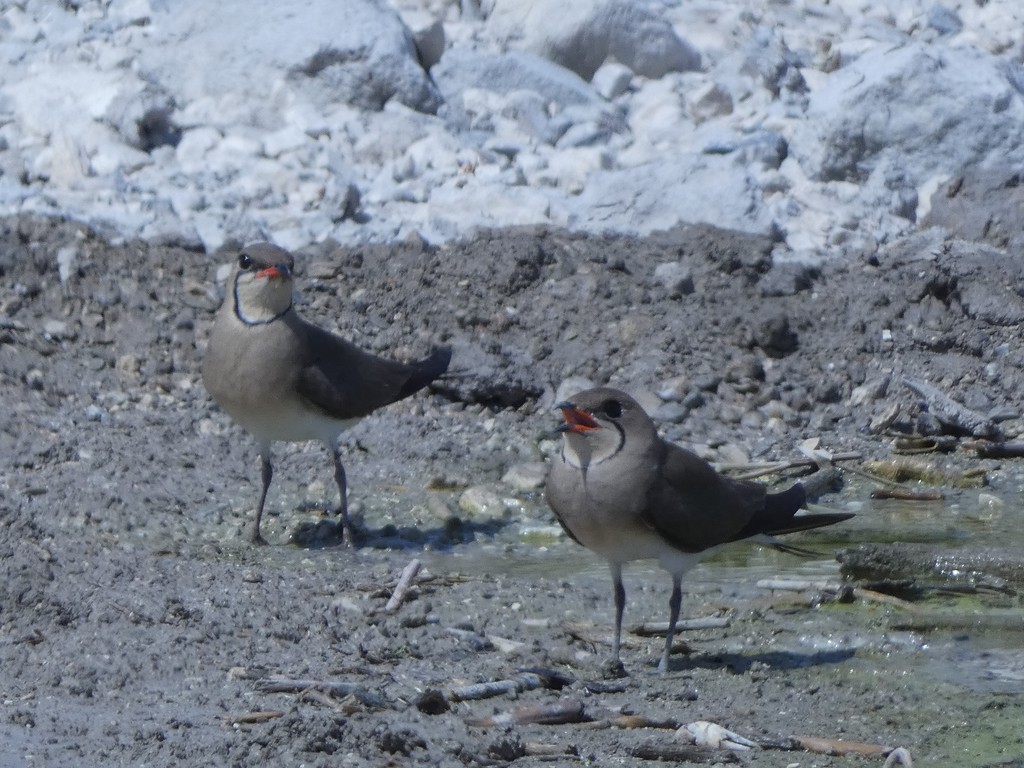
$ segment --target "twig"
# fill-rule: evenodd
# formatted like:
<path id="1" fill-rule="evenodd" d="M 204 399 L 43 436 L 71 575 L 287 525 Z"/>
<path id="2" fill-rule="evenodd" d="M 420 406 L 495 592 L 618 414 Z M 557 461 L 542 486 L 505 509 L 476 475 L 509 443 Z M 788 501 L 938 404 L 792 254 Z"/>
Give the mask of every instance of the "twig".
<path id="1" fill-rule="evenodd" d="M 562 628 L 570 637 L 591 645 L 605 645 L 610 646 L 614 643 L 611 633 L 606 630 L 600 631 L 591 624 L 570 622 L 562 624 Z M 640 648 L 640 642 L 631 634 L 626 634 L 621 639 L 622 648 Z"/>
<path id="2" fill-rule="evenodd" d="M 587 722 L 580 727 L 590 730 L 594 730 L 610 728 L 627 729 L 648 729 L 677 730 L 680 726 L 679 720 L 671 719 L 656 720 L 643 715 L 622 713 L 622 707 L 606 707 L 602 706 L 587 710 Z"/>
<path id="3" fill-rule="evenodd" d="M 825 580 L 789 579 L 760 579 L 756 583 L 757 588 L 782 591 L 806 591 L 810 590 L 834 592 L 838 592 L 843 586 L 840 582 Z"/>
<path id="4" fill-rule="evenodd" d="M 894 748 L 881 745 L 826 738 L 803 736 L 793 737 L 803 749 L 813 753 L 837 756 L 855 755 L 864 756 L 884 756 L 889 754 Z"/>
<path id="5" fill-rule="evenodd" d="M 870 498 L 884 500 L 927 501 L 940 501 L 944 499 L 944 494 L 940 492 L 920 492 L 892 489 L 875 489 L 870 494 Z"/>
<path id="6" fill-rule="evenodd" d="M 572 746 L 567 747 L 563 745 L 534 742 L 527 742 L 523 744 L 524 756 L 528 756 L 540 758 L 574 758 L 578 760 L 580 756 L 576 747 Z"/>
<path id="7" fill-rule="evenodd" d="M 384 608 L 385 612 L 393 612 L 400 606 L 405 599 L 409 590 L 412 586 L 421 566 L 419 559 L 412 559 L 403 570 L 401 575 L 390 598 Z"/>
<path id="8" fill-rule="evenodd" d="M 783 460 L 775 462 L 749 463 L 718 463 L 714 465 L 718 472 L 735 472 L 740 474 L 731 475 L 736 479 L 754 479 L 762 476 L 781 473 L 791 469 L 804 468 L 817 468 L 821 463 L 810 457 L 797 459 Z M 832 454 L 832 461 L 845 461 L 862 459 L 862 453 L 853 451 Z"/>
<path id="9" fill-rule="evenodd" d="M 962 447 L 967 450 L 974 450 L 978 458 L 1019 458 L 1024 457 L 1024 442 L 1020 441 L 1011 441 L 998 443 L 994 443 L 986 440 L 978 440 L 964 443 Z"/>
<path id="10" fill-rule="evenodd" d="M 254 686 L 257 691 L 263 693 L 285 693 L 304 694 L 312 690 L 319 691 L 337 698 L 353 697 L 361 704 L 367 707 L 377 709 L 386 709 L 390 704 L 379 694 L 373 692 L 358 684 L 346 681 L 328 681 L 308 679 L 290 679 L 277 676 L 273 676 L 269 678 L 257 681 Z"/>
<path id="11" fill-rule="evenodd" d="M 710 616 L 706 617 L 679 620 L 676 624 L 676 632 L 682 632 L 707 629 L 727 628 L 732 620 L 728 617 Z M 646 622 L 628 629 L 632 633 L 643 637 L 664 636 L 668 631 L 668 622 Z"/>
<path id="12" fill-rule="evenodd" d="M 263 693 L 301 693 L 309 689 L 314 689 L 342 697 L 365 689 L 362 685 L 345 681 L 327 681 L 308 679 L 290 679 L 276 676 L 255 682 L 256 691 Z"/>
<path id="13" fill-rule="evenodd" d="M 732 751 L 715 750 L 702 747 L 676 744 L 651 743 L 633 748 L 630 754 L 638 759 L 676 763 L 734 763 L 740 761 Z"/>
<path id="14" fill-rule="evenodd" d="M 262 711 L 255 711 L 233 716 L 223 716 L 220 718 L 231 725 L 254 724 L 259 724 L 277 718 L 284 716 L 285 712 L 276 710 L 266 710 Z"/>
<path id="15" fill-rule="evenodd" d="M 1024 626 L 1024 618 L 1019 613 L 990 615 L 979 613 L 959 613 L 950 611 L 922 612 L 918 611 L 914 616 L 895 619 L 889 623 L 889 629 L 905 631 L 958 630 L 967 629 L 978 631 L 1012 631 L 1019 632 Z"/>
<path id="16" fill-rule="evenodd" d="M 488 727 L 530 724 L 554 725 L 585 722 L 587 718 L 582 701 L 574 699 L 539 705 L 534 705 L 517 708 L 510 711 L 483 718 L 473 718 L 466 720 L 467 724 L 478 727 Z"/>
<path id="17" fill-rule="evenodd" d="M 813 591 L 833 593 L 840 593 L 847 589 L 852 597 L 869 602 L 876 602 L 890 605 L 915 612 L 920 609 L 914 604 L 891 595 L 864 588 L 827 580 L 773 579 L 762 579 L 755 584 L 759 588 L 781 591 Z"/>
<path id="18" fill-rule="evenodd" d="M 323 691 L 313 688 L 309 688 L 301 692 L 300 698 L 314 701 L 332 709 L 347 715 L 353 714 L 359 708 L 354 706 L 349 698 L 338 701 Z M 348 704 L 344 703 L 348 699 Z"/>
<path id="19" fill-rule="evenodd" d="M 540 675 L 528 671 L 517 675 L 512 678 L 459 686 L 450 690 L 447 697 L 451 701 L 460 701 L 477 700 L 512 693 L 518 693 L 539 688 L 544 686 L 544 682 Z"/>

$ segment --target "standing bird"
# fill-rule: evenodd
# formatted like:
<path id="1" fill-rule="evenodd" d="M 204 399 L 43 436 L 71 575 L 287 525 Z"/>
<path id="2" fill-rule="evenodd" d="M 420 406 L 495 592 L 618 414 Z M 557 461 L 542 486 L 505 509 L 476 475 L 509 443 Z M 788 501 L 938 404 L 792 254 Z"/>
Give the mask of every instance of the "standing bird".
<path id="1" fill-rule="evenodd" d="M 410 396 L 447 371 L 452 350 L 442 347 L 423 360 L 407 364 L 376 357 L 345 340 L 302 319 L 293 306 L 294 259 L 287 251 L 266 242 L 244 247 L 229 278 L 227 294 L 213 326 L 202 370 L 204 384 L 217 403 L 258 441 L 262 468 L 262 489 L 250 538 L 253 543 L 266 544 L 259 528 L 272 475 L 271 444 L 275 441 L 320 440 L 328 446 L 333 458 L 345 542 L 352 543 L 347 504 L 347 484 L 338 441 L 340 433 L 376 409 Z"/>
<path id="2" fill-rule="evenodd" d="M 633 398 L 613 388 L 596 388 L 579 393 L 572 401 L 558 404 L 564 417 L 562 451 L 554 458 L 545 489 L 546 500 L 569 537 L 609 561 L 616 607 L 613 661 L 620 665 L 619 651 L 625 595 L 621 574 L 624 562 L 656 558 L 672 579 L 669 630 L 659 668 L 662 673 L 668 670 L 671 645 L 681 605 L 681 577 L 705 555 L 730 542 L 806 530 L 843 521 L 853 516 L 845 513 L 795 515 L 806 502 L 808 491 L 800 482 L 784 492 L 769 494 L 762 484 L 725 478 L 698 456 L 658 437 L 654 423 Z"/>

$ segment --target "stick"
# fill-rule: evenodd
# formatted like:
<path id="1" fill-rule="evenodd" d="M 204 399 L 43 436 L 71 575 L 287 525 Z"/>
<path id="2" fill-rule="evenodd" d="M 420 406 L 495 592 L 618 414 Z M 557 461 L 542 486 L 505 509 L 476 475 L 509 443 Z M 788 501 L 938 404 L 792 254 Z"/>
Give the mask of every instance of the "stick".
<path id="1" fill-rule="evenodd" d="M 390 706 L 389 702 L 382 696 L 358 684 L 345 681 L 326 681 L 307 679 L 289 679 L 278 676 L 272 676 L 271 678 L 260 680 L 255 683 L 256 691 L 263 693 L 291 693 L 302 694 L 312 690 L 320 691 L 334 697 L 341 698 L 352 696 L 361 704 L 367 707 L 378 709 L 385 709 Z"/>
<path id="2" fill-rule="evenodd" d="M 529 756 L 541 758 L 556 757 L 565 757 L 579 759 L 579 754 L 575 747 L 567 747 L 563 745 L 534 742 L 527 742 L 523 744 L 525 756 Z"/>
<path id="3" fill-rule="evenodd" d="M 518 693 L 543 687 L 544 682 L 540 675 L 524 671 L 513 678 L 459 686 L 449 691 L 447 698 L 451 701 L 460 701 L 477 700 L 512 693 Z"/>
<path id="4" fill-rule="evenodd" d="M 1024 457 L 1024 442 L 1020 441 L 1013 441 L 997 443 L 981 440 L 964 443 L 963 448 L 969 450 L 974 450 L 979 458 L 1019 458 Z"/>
<path id="5" fill-rule="evenodd" d="M 282 677 L 274 676 L 273 677 L 255 682 L 255 687 L 258 692 L 265 693 L 301 693 L 310 689 L 319 690 L 333 695 L 343 697 L 366 689 L 355 683 L 343 681 L 324 681 L 308 679 L 287 679 Z"/>
<path id="6" fill-rule="evenodd" d="M 676 631 L 680 632 L 707 629 L 725 628 L 730 626 L 731 621 L 729 617 L 709 617 L 678 620 L 676 624 Z M 668 631 L 668 622 L 646 622 L 628 629 L 632 633 L 643 637 L 664 636 Z"/>
<path id="7" fill-rule="evenodd" d="M 816 469 L 821 463 L 810 457 L 771 462 L 737 463 L 715 463 L 714 467 L 719 472 L 748 472 L 750 475 L 735 475 L 736 479 L 750 479 L 770 474 L 775 474 L 792 469 L 811 467 Z M 845 461 L 862 459 L 862 453 L 851 451 L 832 454 L 832 461 Z"/>
<path id="8" fill-rule="evenodd" d="M 394 590 L 384 609 L 387 612 L 393 612 L 400 606 L 405 599 L 422 565 L 418 559 L 413 559 L 403 570 Z"/>
<path id="9" fill-rule="evenodd" d="M 252 724 L 259 724 L 277 718 L 284 716 L 285 712 L 274 710 L 265 710 L 263 711 L 255 711 L 233 716 L 222 716 L 221 719 L 228 723 L 233 725 Z"/>
<path id="10" fill-rule="evenodd" d="M 756 584 L 757 588 L 782 591 L 816 591 L 834 593 L 838 593 L 845 589 L 849 589 L 849 593 L 855 598 L 870 602 L 876 602 L 891 605 L 908 610 L 915 611 L 920 610 L 914 604 L 891 595 L 860 587 L 853 587 L 839 582 L 824 580 L 819 581 L 794 579 L 761 579 Z"/>
<path id="11" fill-rule="evenodd" d="M 875 499 L 883 499 L 914 501 L 940 501 L 944 499 L 944 495 L 940 492 L 919 492 L 890 489 L 875 489 L 870 494 L 870 498 Z"/>
<path id="12" fill-rule="evenodd" d="M 806 750 L 813 753 L 837 756 L 853 755 L 866 756 L 885 756 L 891 752 L 894 748 L 881 745 L 817 737 L 797 736 L 793 738 Z"/>
<path id="13" fill-rule="evenodd" d="M 811 590 L 837 592 L 843 587 L 840 582 L 825 580 L 785 579 L 761 579 L 756 582 L 756 586 L 763 589 L 785 591 L 806 591 Z"/>
<path id="14" fill-rule="evenodd" d="M 727 750 L 714 750 L 706 748 L 686 745 L 651 743 L 633 748 L 630 753 L 633 757 L 645 760 L 678 763 L 734 763 L 739 761 L 735 754 Z"/>
<path id="15" fill-rule="evenodd" d="M 585 712 L 582 701 L 573 699 L 540 705 L 525 706 L 484 718 L 471 718 L 466 721 L 468 725 L 479 727 L 487 727 L 531 724 L 552 725 L 587 722 L 588 718 Z"/>

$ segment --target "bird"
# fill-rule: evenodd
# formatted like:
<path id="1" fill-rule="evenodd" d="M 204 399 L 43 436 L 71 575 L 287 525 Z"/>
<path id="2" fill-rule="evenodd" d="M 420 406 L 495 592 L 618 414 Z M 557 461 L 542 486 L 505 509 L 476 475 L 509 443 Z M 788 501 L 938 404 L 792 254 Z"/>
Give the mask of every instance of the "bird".
<path id="1" fill-rule="evenodd" d="M 421 361 L 404 363 L 375 356 L 343 338 L 301 318 L 293 303 L 295 264 L 292 254 L 270 242 L 250 244 L 241 250 L 228 280 L 226 295 L 212 327 L 202 366 L 203 384 L 218 405 L 259 443 L 262 488 L 249 538 L 255 544 L 267 544 L 259 529 L 273 472 L 271 449 L 272 442 L 319 440 L 326 445 L 333 459 L 335 480 L 339 489 L 343 540 L 352 545 L 352 530 L 348 514 L 347 482 L 339 444 L 339 435 L 373 411 L 414 394 L 446 372 L 451 359 L 451 348 L 441 346 Z"/>
<path id="2" fill-rule="evenodd" d="M 660 437 L 651 418 L 633 398 L 618 389 L 600 387 L 580 392 L 569 400 L 556 404 L 563 416 L 561 449 L 552 461 L 545 484 L 545 499 L 568 537 L 607 560 L 612 576 L 615 614 L 612 662 L 617 670 L 622 671 L 619 649 L 626 597 L 621 575 L 624 562 L 653 559 L 672 576 L 668 637 L 657 669 L 667 673 L 673 636 L 679 615 L 682 576 L 705 556 L 728 543 L 806 530 L 840 522 L 854 516 L 848 513 L 796 514 L 805 504 L 811 490 L 801 482 L 780 493 L 769 493 L 763 484 L 723 477 L 701 457 Z M 832 468 L 811 476 L 829 474 L 828 482 L 834 482 L 838 474 Z M 780 549 L 800 550 L 768 540 Z"/>

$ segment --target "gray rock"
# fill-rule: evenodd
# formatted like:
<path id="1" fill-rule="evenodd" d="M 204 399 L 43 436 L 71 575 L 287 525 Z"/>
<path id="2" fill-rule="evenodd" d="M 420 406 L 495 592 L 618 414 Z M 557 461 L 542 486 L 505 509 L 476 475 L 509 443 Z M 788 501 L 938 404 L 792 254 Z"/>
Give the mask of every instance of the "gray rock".
<path id="1" fill-rule="evenodd" d="M 651 415 L 657 421 L 672 423 L 679 423 L 685 420 L 689 409 L 679 402 L 665 402 L 657 407 Z"/>
<path id="2" fill-rule="evenodd" d="M 459 498 L 458 505 L 461 510 L 472 518 L 479 519 L 490 519 L 504 517 L 507 513 L 507 509 L 504 503 L 497 493 L 483 486 L 472 486 L 464 491 Z"/>
<path id="3" fill-rule="evenodd" d="M 963 23 L 955 10 L 946 6 L 937 4 L 930 8 L 927 15 L 928 26 L 944 35 L 955 35 L 962 31 L 963 27 Z"/>
<path id="4" fill-rule="evenodd" d="M 555 403 L 571 401 L 572 397 L 581 392 L 595 387 L 594 382 L 587 378 L 576 376 L 572 376 L 563 380 L 558 387 L 555 394 Z"/>
<path id="5" fill-rule="evenodd" d="M 502 482 L 517 491 L 532 491 L 541 488 L 545 482 L 548 467 L 542 462 L 531 462 L 511 465 L 502 476 Z"/>
<path id="6" fill-rule="evenodd" d="M 653 276 L 655 281 L 667 289 L 671 297 L 676 298 L 693 293 L 695 289 L 691 270 L 680 262 L 667 262 L 656 267 Z"/>
<path id="7" fill-rule="evenodd" d="M 520 91 L 534 92 L 547 104 L 552 102 L 563 107 L 576 104 L 590 104 L 603 109 L 603 100 L 586 81 L 568 69 L 532 53 L 524 52 L 494 53 L 479 52 L 461 48 L 449 48 L 431 72 L 446 101 L 462 102 L 462 93 L 468 88 L 479 88 L 505 95 Z"/>

